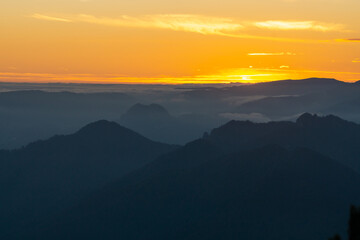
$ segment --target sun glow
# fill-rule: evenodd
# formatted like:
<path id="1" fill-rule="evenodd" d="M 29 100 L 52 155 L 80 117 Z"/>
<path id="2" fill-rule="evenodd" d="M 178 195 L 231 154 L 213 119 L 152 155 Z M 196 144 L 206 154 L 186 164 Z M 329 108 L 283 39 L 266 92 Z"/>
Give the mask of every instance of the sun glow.
<path id="1" fill-rule="evenodd" d="M 348 0 L 327 2 L 327 8 L 332 10 L 319 12 L 325 1 L 299 1 L 267 0 L 260 7 L 257 1 L 244 0 L 240 2 L 231 0 L 195 1 L 186 0 L 175 3 L 171 1 L 156 0 L 120 1 L 111 0 L 97 1 L 93 0 L 39 1 L 37 5 L 31 0 L 24 1 L 14 0 L 5 2 L 0 9 L 0 28 L 2 35 L 0 41 L 0 81 L 72 82 L 121 83 L 205 83 L 254 82 L 313 77 L 332 77 L 346 81 L 355 81 L 360 79 L 358 61 L 360 49 L 360 21 L 356 10 L 360 8 L 360 1 Z"/>
<path id="2" fill-rule="evenodd" d="M 165 76 L 145 77 L 123 76 L 115 74 L 54 74 L 32 73 L 14 73 L 8 72 L 4 73 L 0 73 L 0 81 L 7 82 L 37 82 L 46 83 L 51 82 L 96 83 L 103 83 L 116 84 L 120 83 L 125 84 L 212 84 L 217 83 L 221 84 L 236 83 L 254 83 L 293 79 L 301 79 L 313 77 L 334 78 L 342 80 L 340 76 L 346 76 L 346 81 L 353 82 L 360 80 L 360 72 L 337 72 L 327 71 L 305 70 L 292 70 L 289 66 L 283 65 L 278 68 L 255 68 L 251 66 L 248 68 L 240 68 L 223 70 L 214 74 L 187 76 Z"/>

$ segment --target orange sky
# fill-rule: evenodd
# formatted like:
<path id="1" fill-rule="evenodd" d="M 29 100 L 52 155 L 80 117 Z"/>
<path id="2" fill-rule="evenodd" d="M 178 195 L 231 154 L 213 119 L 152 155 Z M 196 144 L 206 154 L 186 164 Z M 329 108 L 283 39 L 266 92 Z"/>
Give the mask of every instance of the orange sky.
<path id="1" fill-rule="evenodd" d="M 331 77 L 346 81 L 360 80 L 360 19 L 357 14 L 360 7 L 360 0 L 184 0 L 180 1 L 164 0 L 12 0 L 1 4 L 0 13 L 0 81 L 41 82 L 162 83 L 179 83 L 252 82 L 313 77 Z"/>

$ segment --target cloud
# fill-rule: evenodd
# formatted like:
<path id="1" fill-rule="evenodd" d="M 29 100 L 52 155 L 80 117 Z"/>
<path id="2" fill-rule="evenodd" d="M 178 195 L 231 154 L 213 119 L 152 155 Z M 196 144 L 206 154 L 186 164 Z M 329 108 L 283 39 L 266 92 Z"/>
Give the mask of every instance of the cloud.
<path id="1" fill-rule="evenodd" d="M 360 63 L 360 58 L 357 58 L 352 61 L 354 63 Z"/>
<path id="2" fill-rule="evenodd" d="M 238 113 L 222 113 L 221 112 L 220 117 L 230 120 L 233 120 L 246 121 L 246 120 L 259 123 L 268 122 L 272 120 L 260 113 L 252 113 L 248 114 Z"/>
<path id="3" fill-rule="evenodd" d="M 342 42 L 360 42 L 360 38 L 354 38 L 350 39 L 338 39 L 335 41 Z"/>
<path id="4" fill-rule="evenodd" d="M 31 17 L 38 19 L 51 21 L 78 22 L 82 22 L 102 25 L 123 27 L 136 28 L 168 29 L 169 30 L 198 33 L 206 35 L 216 35 L 236 38 L 259 39 L 281 41 L 298 41 L 298 40 L 282 38 L 276 38 L 264 36 L 255 36 L 238 32 L 246 27 L 243 24 L 237 23 L 233 20 L 228 18 L 223 18 L 211 17 L 199 15 L 177 14 L 149 15 L 135 17 L 124 15 L 117 18 L 95 17 L 97 16 L 81 14 L 73 16 L 70 18 L 53 17 L 40 14 L 35 14 Z"/>
<path id="5" fill-rule="evenodd" d="M 197 33 L 205 35 L 214 35 L 246 39 L 254 39 L 276 41 L 292 42 L 323 43 L 332 41 L 326 40 L 300 39 L 280 37 L 263 36 L 247 34 L 246 31 L 255 27 L 276 30 L 291 30 L 296 29 L 304 30 L 306 29 L 311 30 L 322 31 L 339 30 L 341 29 L 341 25 L 319 23 L 313 21 L 297 22 L 277 21 L 255 22 L 238 22 L 233 19 L 228 18 L 212 17 L 200 15 L 180 14 L 167 14 L 157 15 L 131 16 L 123 15 L 117 18 L 99 17 L 91 15 L 82 14 L 63 17 L 57 17 L 36 13 L 31 16 L 32 18 L 49 21 L 87 23 L 112 26 L 135 28 L 167 29 L 167 30 L 187 32 Z"/>
<path id="6" fill-rule="evenodd" d="M 330 31 L 339 31 L 343 30 L 343 26 L 339 24 L 335 24 L 323 23 L 312 21 L 264 21 L 262 22 L 257 22 L 253 23 L 256 27 L 261 28 L 275 30 L 306 30 L 321 31 L 325 32 Z"/>
<path id="7" fill-rule="evenodd" d="M 295 53 L 287 52 L 280 52 L 278 53 L 248 53 L 249 56 L 282 56 L 286 55 L 291 56 L 296 55 Z"/>
<path id="8" fill-rule="evenodd" d="M 223 35 L 227 32 L 231 32 L 239 30 L 243 28 L 242 24 L 234 23 L 231 19 L 225 18 L 216 18 L 197 15 L 182 15 L 178 14 L 156 15 L 150 15 L 138 17 L 133 17 L 124 15 L 118 18 L 101 18 L 90 15 L 82 15 L 75 16 L 74 21 L 113 26 L 137 28 L 148 28 L 167 29 L 177 31 L 193 32 L 202 34 Z"/>
<path id="9" fill-rule="evenodd" d="M 55 17 L 39 14 L 34 14 L 30 16 L 33 18 L 43 20 L 51 21 L 66 22 L 72 22 L 72 20 L 64 18 L 61 18 Z"/>
<path id="10" fill-rule="evenodd" d="M 279 67 L 281 68 L 279 69 L 289 69 L 290 67 L 291 66 L 283 65 Z"/>

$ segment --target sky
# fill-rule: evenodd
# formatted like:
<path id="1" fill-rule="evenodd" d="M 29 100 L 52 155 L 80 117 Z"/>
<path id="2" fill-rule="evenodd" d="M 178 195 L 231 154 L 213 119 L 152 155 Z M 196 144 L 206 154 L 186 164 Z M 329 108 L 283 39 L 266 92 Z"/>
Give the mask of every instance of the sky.
<path id="1" fill-rule="evenodd" d="M 1 3 L 0 12 L 0 81 L 13 82 L 75 82 L 98 83 L 155 83 L 166 84 L 189 83 L 219 83 L 242 82 L 251 83 L 287 79 L 299 79 L 311 77 L 325 77 L 351 82 L 360 80 L 360 0 L 161 0 L 12 0 Z"/>

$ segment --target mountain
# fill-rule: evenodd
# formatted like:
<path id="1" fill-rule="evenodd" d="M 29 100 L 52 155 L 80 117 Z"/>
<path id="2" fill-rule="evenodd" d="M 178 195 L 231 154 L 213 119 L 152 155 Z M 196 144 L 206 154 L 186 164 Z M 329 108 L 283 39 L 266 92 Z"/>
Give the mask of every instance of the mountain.
<path id="1" fill-rule="evenodd" d="M 133 97 L 122 93 L 85 93 L 63 92 L 49 92 L 30 90 L 28 91 L 22 91 L 0 92 L 0 149 L 15 149 L 21 147 L 39 139 L 46 139 L 56 134 L 69 134 L 74 132 L 81 127 L 90 122 L 100 119 L 116 119 L 118 116 L 118 112 L 134 102 Z M 56 90 L 55 85 L 53 90 Z"/>
<path id="2" fill-rule="evenodd" d="M 0 182 L 2 194 L 0 201 L 0 220 L 1 238 L 20 229 L 30 227 L 34 224 L 62 211 L 76 202 L 90 192 L 122 176 L 127 173 L 144 165 L 158 157 L 177 148 L 178 147 L 152 141 L 136 133 L 113 122 L 102 120 L 87 125 L 74 134 L 70 135 L 56 136 L 44 141 L 35 142 L 21 149 L 10 151 L 0 151 Z"/>
<path id="3" fill-rule="evenodd" d="M 145 105 L 138 103 L 128 109 L 122 116 L 120 122 L 121 124 L 142 134 L 145 136 L 158 141 L 170 143 L 181 143 L 182 136 L 176 133 L 179 125 L 175 118 L 171 116 L 168 112 L 163 106 L 156 104 Z"/>
<path id="4" fill-rule="evenodd" d="M 360 182 L 360 174 L 344 164 L 355 164 L 358 157 L 356 145 L 360 134 L 358 125 L 330 115 L 323 117 L 306 113 L 299 117 L 296 122 L 273 122 L 262 124 L 240 121 L 232 121 L 214 130 L 203 138 L 192 142 L 177 150 L 159 157 L 158 159 L 94 193 L 50 223 L 43 225 L 36 235 L 37 239 L 65 239 L 71 237 L 93 239 L 232 239 L 280 239 L 309 240 L 326 239 L 335 232 L 345 233 L 346 228 L 347 210 L 350 204 L 360 204 L 360 193 L 357 186 Z M 348 162 L 347 156 L 352 158 L 353 162 Z M 326 155 L 336 156 L 334 160 Z"/>
<path id="5" fill-rule="evenodd" d="M 344 233 L 346 229 L 347 210 L 350 204 L 360 204 L 360 194 L 358 187 L 360 183 L 359 160 L 360 126 L 332 115 L 322 116 L 305 113 L 298 118 L 296 122 L 284 122 L 254 123 L 247 121 L 232 121 L 210 132 L 203 137 L 173 151 L 166 152 L 144 166 L 82 195 L 80 200 L 69 203 L 65 209 L 54 212 L 54 204 L 46 209 L 47 219 L 40 215 L 38 222 L 30 223 L 21 229 L 17 228 L 17 239 L 128 239 L 173 239 L 177 240 L 208 239 L 263 239 L 278 240 L 325 239 L 335 232 Z M 84 139 L 96 139 L 103 143 L 102 131 L 96 130 L 86 131 Z M 117 148 L 116 145 L 105 144 L 103 153 Z M 51 180 L 53 175 L 49 170 L 49 176 L 44 177 L 42 182 Z M 33 198 L 42 194 L 31 189 Z M 7 230 L 9 223 L 8 219 L 1 224 Z M 68 197 L 67 191 L 63 191 L 59 197 Z M 127 140 L 130 150 L 133 142 Z M 99 159 L 99 155 L 91 154 L 95 159 Z M 63 200 L 57 199 L 51 203 L 58 203 Z M 50 186 L 45 194 L 52 191 Z M 141 154 L 142 150 L 134 147 Z M 33 200 L 29 196 L 26 201 Z M 10 186 L 16 186 L 15 182 Z"/>
<path id="6" fill-rule="evenodd" d="M 265 97 L 247 102 L 236 107 L 233 111 L 239 113 L 260 113 L 276 120 L 291 116 L 297 115 L 306 111 L 317 112 L 325 114 L 339 114 L 342 116 L 349 116 L 353 119 L 360 119 L 356 116 L 351 116 L 350 113 L 355 114 L 350 109 L 346 110 L 342 107 L 351 106 L 358 106 L 355 104 L 351 104 L 351 102 L 358 98 L 360 89 L 356 84 L 340 82 L 332 79 L 305 79 L 307 80 L 293 81 L 282 81 L 270 83 L 265 86 L 270 88 L 256 94 L 261 94 Z M 277 91 L 277 94 L 272 93 L 271 91 Z"/>
<path id="7" fill-rule="evenodd" d="M 149 138 L 162 142 L 177 144 L 184 144 L 200 137 L 204 131 L 207 131 L 216 125 L 211 122 L 203 121 L 211 119 L 209 117 L 205 117 L 200 124 L 196 116 L 191 115 L 175 117 L 169 114 L 169 112 L 162 106 L 158 104 L 152 104 L 148 105 L 137 103 L 128 109 L 125 114 L 122 115 L 120 122 L 123 125 L 140 133 Z"/>
<path id="8" fill-rule="evenodd" d="M 325 239 L 334 232 L 344 232 L 349 204 L 360 202 L 360 193 L 357 188 L 360 183 L 360 175 L 339 163 L 313 151 L 304 149 L 287 150 L 281 147 L 273 145 L 253 150 L 243 151 L 228 155 L 218 155 L 218 151 L 204 141 L 199 140 L 163 157 L 144 168 L 96 192 L 77 206 L 67 212 L 37 233 L 36 239 L 67 239 L 71 238 L 102 239 L 162 239 L 187 240 L 210 239 L 265 239 L 274 240 L 291 239 L 295 240 L 308 239 L 312 240 Z"/>
<path id="9" fill-rule="evenodd" d="M 320 108 L 324 107 L 329 105 L 328 99 L 318 94 L 312 94 L 314 95 L 294 96 L 275 96 L 267 97 L 249 102 L 243 104 L 236 109 L 236 113 L 260 113 L 273 119 L 280 118 L 287 116 L 293 116 L 306 111 L 316 111 Z"/>
<path id="10" fill-rule="evenodd" d="M 308 148 L 330 157 L 360 172 L 360 138 L 360 125 L 347 121 L 332 115 L 321 117 L 321 116 L 305 113 L 298 118 L 296 122 L 282 122 L 254 123 L 247 121 L 232 121 L 218 128 L 213 130 L 207 138 L 208 141 L 215 145 L 219 146 L 224 150 L 228 152 L 232 152 L 265 146 L 269 144 L 276 144 L 291 149 L 298 147 Z"/>
<path id="11" fill-rule="evenodd" d="M 333 112 L 337 114 L 338 115 L 339 114 L 346 117 L 346 119 L 356 119 L 358 123 L 360 119 L 360 97 L 356 95 L 356 97 L 349 99 L 343 99 L 342 101 L 334 103 L 330 106 L 324 109 L 324 112 Z"/>
<path id="12" fill-rule="evenodd" d="M 204 131 L 208 131 L 227 122 L 233 118 L 255 120 L 252 116 L 261 116 L 261 119 L 276 121 L 292 119 L 307 111 L 324 114 L 334 114 L 353 121 L 360 122 L 359 106 L 360 84 L 343 82 L 332 79 L 313 78 L 301 80 L 289 80 L 254 84 L 174 85 L 144 85 L 140 86 L 126 85 L 66 84 L 46 84 L 0 83 L 0 149 L 11 149 L 18 148 L 39 139 L 46 139 L 56 134 L 70 134 L 86 124 L 99 119 L 119 120 L 122 125 L 134 130 L 149 138 L 157 141 L 178 144 L 184 144 L 201 136 Z M 157 103 L 157 105 L 133 104 L 138 103 Z"/>
<path id="13" fill-rule="evenodd" d="M 235 86 L 224 88 L 216 88 L 196 89 L 192 91 L 185 92 L 186 96 L 195 99 L 200 98 L 213 100 L 226 97 L 233 96 L 266 96 L 297 95 L 303 95 L 310 94 L 318 92 L 329 91 L 336 89 L 347 89 L 354 88 L 353 84 L 348 83 L 336 80 L 337 79 L 319 78 L 308 78 L 310 79 L 294 80 L 286 80 L 276 81 L 245 85 Z"/>

